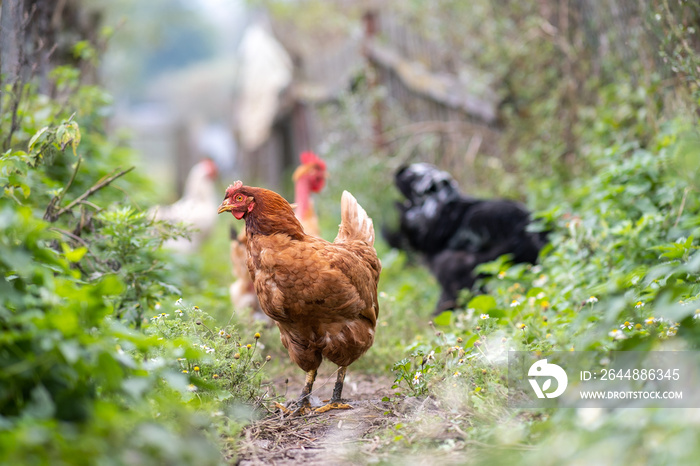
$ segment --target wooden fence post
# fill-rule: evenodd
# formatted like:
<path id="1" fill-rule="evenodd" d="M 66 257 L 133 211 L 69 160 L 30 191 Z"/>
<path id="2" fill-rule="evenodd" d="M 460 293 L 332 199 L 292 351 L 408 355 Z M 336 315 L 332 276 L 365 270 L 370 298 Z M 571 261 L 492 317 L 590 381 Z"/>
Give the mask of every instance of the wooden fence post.
<path id="1" fill-rule="evenodd" d="M 375 90 L 379 83 L 380 79 L 380 70 L 373 62 L 371 58 L 368 45 L 378 33 L 378 16 L 376 11 L 368 10 L 363 16 L 363 21 L 365 26 L 363 52 L 368 68 L 368 86 L 370 91 Z M 372 109 L 372 115 L 373 141 L 375 150 L 382 150 L 385 146 L 383 123 L 383 104 L 381 99 L 375 97 Z"/>

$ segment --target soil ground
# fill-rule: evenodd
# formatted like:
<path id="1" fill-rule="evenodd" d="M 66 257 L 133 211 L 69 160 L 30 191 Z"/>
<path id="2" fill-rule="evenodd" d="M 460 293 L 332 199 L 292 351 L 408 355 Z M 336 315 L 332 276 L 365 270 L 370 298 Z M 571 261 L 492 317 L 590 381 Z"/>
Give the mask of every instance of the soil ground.
<path id="1" fill-rule="evenodd" d="M 392 403 L 381 401 L 391 394 L 392 381 L 386 378 L 354 373 L 350 367 L 344 384 L 343 399 L 354 407 L 348 410 L 333 410 L 326 413 L 292 417 L 283 417 L 279 414 L 273 414 L 247 427 L 238 454 L 238 464 L 244 466 L 263 465 L 304 465 L 308 466 L 323 465 L 364 464 L 362 457 L 372 452 L 378 445 L 378 439 L 373 438 L 373 432 L 393 421 Z M 319 373 L 312 395 L 312 405 L 320 405 L 330 398 L 335 380 L 335 372 Z M 300 372 L 291 377 L 281 377 L 273 381 L 278 393 L 285 394 L 288 400 L 294 400 L 301 391 L 304 374 Z"/>

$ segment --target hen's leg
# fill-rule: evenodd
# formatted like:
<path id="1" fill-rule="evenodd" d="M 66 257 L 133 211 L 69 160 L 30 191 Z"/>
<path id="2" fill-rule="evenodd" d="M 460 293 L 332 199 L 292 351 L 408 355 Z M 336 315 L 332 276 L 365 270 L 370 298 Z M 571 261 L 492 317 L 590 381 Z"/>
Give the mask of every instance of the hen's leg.
<path id="1" fill-rule="evenodd" d="M 353 407 L 341 402 L 341 398 L 343 387 L 344 380 L 346 373 L 347 367 L 340 367 L 338 371 L 337 377 L 332 396 L 330 402 L 326 405 L 316 409 L 315 412 L 320 413 L 326 412 L 332 409 L 350 409 Z"/>
<path id="2" fill-rule="evenodd" d="M 310 401 L 310 396 L 316 376 L 317 370 L 314 369 L 307 372 L 306 375 L 305 384 L 302 390 L 298 403 L 300 407 L 311 408 Z"/>
<path id="3" fill-rule="evenodd" d="M 305 383 L 300 396 L 296 403 L 296 409 L 291 409 L 275 402 L 276 407 L 280 409 L 283 413 L 288 415 L 297 413 L 298 414 L 305 414 L 311 410 L 311 406 L 309 398 L 311 393 L 316 376 L 318 370 L 313 370 L 307 371 L 306 376 Z"/>

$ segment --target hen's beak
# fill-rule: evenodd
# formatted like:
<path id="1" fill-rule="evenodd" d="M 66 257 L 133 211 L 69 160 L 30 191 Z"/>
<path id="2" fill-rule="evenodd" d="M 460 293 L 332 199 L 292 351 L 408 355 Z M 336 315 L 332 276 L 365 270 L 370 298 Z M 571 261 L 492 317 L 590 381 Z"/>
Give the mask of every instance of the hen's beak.
<path id="1" fill-rule="evenodd" d="M 231 211 L 233 208 L 233 206 L 229 204 L 225 203 L 227 202 L 225 200 L 219 207 L 217 213 L 220 214 L 222 213 Z"/>

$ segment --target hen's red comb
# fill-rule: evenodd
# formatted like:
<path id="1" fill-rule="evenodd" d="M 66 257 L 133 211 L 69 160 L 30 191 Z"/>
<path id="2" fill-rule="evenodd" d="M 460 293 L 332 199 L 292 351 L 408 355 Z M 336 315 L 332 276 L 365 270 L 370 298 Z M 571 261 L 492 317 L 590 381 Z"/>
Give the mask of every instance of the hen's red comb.
<path id="1" fill-rule="evenodd" d="M 300 154 L 300 160 L 303 165 L 317 165 L 324 169 L 326 168 L 326 163 L 314 153 L 309 151 L 305 151 Z"/>
<path id="2" fill-rule="evenodd" d="M 235 184 L 229 185 L 229 186 L 226 191 L 226 196 L 228 196 L 234 192 L 242 187 L 243 185 L 242 181 L 238 180 L 233 183 Z"/>

